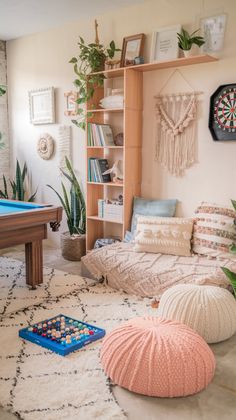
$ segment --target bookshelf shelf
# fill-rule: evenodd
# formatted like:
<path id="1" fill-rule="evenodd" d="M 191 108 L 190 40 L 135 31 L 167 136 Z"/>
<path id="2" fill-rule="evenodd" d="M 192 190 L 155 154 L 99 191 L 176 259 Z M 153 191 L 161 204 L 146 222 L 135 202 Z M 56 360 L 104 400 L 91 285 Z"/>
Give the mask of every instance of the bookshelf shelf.
<path id="1" fill-rule="evenodd" d="M 121 149 L 121 150 L 125 147 L 123 146 L 87 146 L 88 149 L 93 149 L 91 150 L 96 149 L 115 149 L 113 150 L 117 149 Z"/>
<path id="2" fill-rule="evenodd" d="M 126 230 L 130 230 L 130 222 L 132 214 L 133 197 L 141 195 L 142 133 L 143 89 L 143 73 L 152 71 L 215 62 L 219 59 L 209 55 L 199 55 L 194 57 L 180 58 L 174 60 L 151 63 L 102 71 L 92 74 L 103 74 L 105 77 L 105 85 L 112 84 L 115 88 L 123 82 L 124 98 L 125 108 L 120 108 L 104 109 L 99 107 L 100 100 L 104 97 L 104 87 L 96 87 L 93 97 L 87 104 L 87 112 L 91 112 L 92 116 L 87 116 L 87 166 L 89 159 L 107 159 L 110 165 L 122 155 L 123 165 L 123 184 L 117 184 L 113 182 L 104 183 L 92 182 L 87 182 L 87 196 L 86 200 L 87 210 L 87 234 L 86 239 L 87 253 L 92 249 L 97 238 L 101 238 L 114 236 L 118 236 L 123 240 Z M 89 136 L 88 123 L 101 124 L 108 124 L 114 127 L 121 126 L 124 137 L 124 146 L 89 146 Z M 123 198 L 123 223 L 113 220 L 106 220 L 97 216 L 98 212 L 98 200 L 103 200 L 106 198 L 115 198 L 122 192 Z"/>
<path id="3" fill-rule="evenodd" d="M 149 63 L 138 65 L 125 67 L 117 69 L 106 70 L 98 72 L 92 74 L 104 74 L 108 78 L 114 78 L 119 77 L 123 75 L 125 71 L 133 70 L 141 72 L 153 71 L 156 70 L 169 68 L 176 67 L 180 67 L 189 65 L 200 64 L 218 61 L 218 58 L 207 54 L 203 54 L 190 57 L 186 57 L 178 58 L 174 60 L 165 60 L 158 62 Z"/>
<path id="4" fill-rule="evenodd" d="M 87 110 L 87 113 L 103 113 L 110 112 L 108 113 L 115 112 L 123 112 L 124 110 L 124 108 L 103 108 L 101 109 L 93 109 Z"/>
<path id="5" fill-rule="evenodd" d="M 112 182 L 108 182 L 104 183 L 100 182 L 95 182 L 87 181 L 87 184 L 94 185 L 98 186 L 97 185 L 112 187 L 118 187 L 123 188 L 123 184 L 116 183 Z"/>
<path id="6" fill-rule="evenodd" d="M 90 220 L 92 220 L 108 223 L 122 224 L 121 225 L 124 223 L 122 221 L 118 221 L 116 220 L 101 218 L 97 216 L 88 216 L 89 221 Z"/>

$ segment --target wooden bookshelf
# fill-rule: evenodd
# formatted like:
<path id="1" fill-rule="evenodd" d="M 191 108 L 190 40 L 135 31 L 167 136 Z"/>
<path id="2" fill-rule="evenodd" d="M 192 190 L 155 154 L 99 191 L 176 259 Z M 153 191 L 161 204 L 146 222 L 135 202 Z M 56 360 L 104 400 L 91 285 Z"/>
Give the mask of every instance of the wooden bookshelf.
<path id="1" fill-rule="evenodd" d="M 111 166 L 115 159 L 123 159 L 124 184 L 87 182 L 87 193 L 86 197 L 87 211 L 87 239 L 86 241 L 87 251 L 92 250 L 96 239 L 111 236 L 118 236 L 123 240 L 126 230 L 129 230 L 132 212 L 133 197 L 141 195 L 141 181 L 142 161 L 141 157 L 142 137 L 143 83 L 143 73 L 150 71 L 214 62 L 219 59 L 209 55 L 199 55 L 193 57 L 183 58 L 179 58 L 175 60 L 150 63 L 134 66 L 109 70 L 105 70 L 94 74 L 104 74 L 106 78 L 105 83 L 112 79 L 111 82 L 117 81 L 121 82 L 124 90 L 124 108 L 119 108 L 103 109 L 99 107 L 99 102 L 104 96 L 104 88 L 100 87 L 96 88 L 92 99 L 87 104 L 87 112 L 93 113 L 91 117 L 87 118 L 87 123 L 90 122 L 100 124 L 107 123 L 113 126 L 113 119 L 118 120 L 124 136 L 124 145 L 119 147 L 115 146 L 104 147 L 100 146 L 87 146 L 87 151 L 86 155 L 87 163 L 89 158 L 107 158 Z M 109 198 L 115 194 L 123 194 L 124 206 L 123 222 L 112 220 L 108 220 L 98 217 L 98 199 L 105 198 Z M 88 145 L 87 131 L 86 133 L 86 144 Z"/>

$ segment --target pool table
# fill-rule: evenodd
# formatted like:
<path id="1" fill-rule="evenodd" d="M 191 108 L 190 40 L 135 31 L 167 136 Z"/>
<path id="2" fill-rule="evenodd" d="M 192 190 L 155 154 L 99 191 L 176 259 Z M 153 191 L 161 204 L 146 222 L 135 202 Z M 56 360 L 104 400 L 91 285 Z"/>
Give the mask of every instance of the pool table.
<path id="1" fill-rule="evenodd" d="M 47 205 L 10 200 L 0 199 L 0 249 L 18 245 L 21 244 L 25 244 L 26 279 L 26 283 L 34 289 L 38 285 L 43 282 L 43 262 L 42 241 L 47 238 L 47 223 L 49 223 L 53 231 L 58 230 L 62 216 L 62 208 L 51 205 Z"/>

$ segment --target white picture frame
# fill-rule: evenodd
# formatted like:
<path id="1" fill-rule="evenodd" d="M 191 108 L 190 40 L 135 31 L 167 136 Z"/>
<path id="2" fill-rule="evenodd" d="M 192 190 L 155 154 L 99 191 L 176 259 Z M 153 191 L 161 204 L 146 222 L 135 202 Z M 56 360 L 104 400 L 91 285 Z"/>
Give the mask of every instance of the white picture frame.
<path id="1" fill-rule="evenodd" d="M 200 19 L 200 25 L 202 36 L 204 37 L 205 43 L 202 47 L 202 53 L 212 53 L 220 51 L 223 49 L 225 30 L 226 26 L 227 14 L 220 14 L 222 15 L 217 15 Z"/>
<path id="2" fill-rule="evenodd" d="M 29 94 L 29 104 L 30 118 L 30 122 L 35 125 L 42 124 L 50 124 L 55 123 L 55 109 L 54 88 L 52 87 L 48 87 L 30 91 Z"/>
<path id="3" fill-rule="evenodd" d="M 179 56 L 179 51 L 177 33 L 181 33 L 181 24 L 163 28 L 153 33 L 152 38 L 150 58 L 150 62 L 162 61 L 169 60 L 177 59 Z"/>

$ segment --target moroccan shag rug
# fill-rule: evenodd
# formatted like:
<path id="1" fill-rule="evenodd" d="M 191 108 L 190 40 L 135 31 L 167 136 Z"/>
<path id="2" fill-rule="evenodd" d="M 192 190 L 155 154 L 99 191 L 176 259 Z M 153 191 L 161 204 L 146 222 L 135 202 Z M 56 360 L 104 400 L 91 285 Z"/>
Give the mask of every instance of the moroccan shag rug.
<path id="1" fill-rule="evenodd" d="M 92 324 L 99 326 L 108 332 L 121 323 L 135 316 L 150 315 L 156 311 L 150 307 L 150 299 L 142 299 L 127 295 L 104 285 L 84 278 L 48 268 L 44 268 L 44 284 L 33 291 L 28 289 L 25 283 L 23 263 L 12 259 L 1 257 L 0 262 L 0 335 L 1 339 L 0 348 L 0 405 L 17 415 L 19 419 L 32 420 L 54 420 L 58 419 L 79 420 L 91 420 L 95 419 L 110 420 L 115 419 L 120 420 L 127 417 L 118 405 L 112 393 L 111 386 L 102 369 L 99 358 L 101 340 L 65 357 L 60 356 L 37 345 L 23 340 L 18 337 L 18 330 L 23 327 L 57 315 L 61 313 Z"/>

